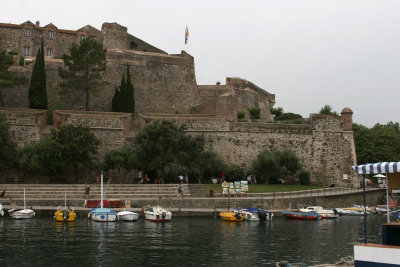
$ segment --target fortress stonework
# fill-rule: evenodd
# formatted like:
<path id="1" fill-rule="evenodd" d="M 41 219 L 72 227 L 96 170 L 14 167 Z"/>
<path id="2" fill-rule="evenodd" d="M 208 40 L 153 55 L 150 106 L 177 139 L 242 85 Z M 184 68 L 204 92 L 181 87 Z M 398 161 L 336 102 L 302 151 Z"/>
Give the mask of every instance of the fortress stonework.
<path id="1" fill-rule="evenodd" d="M 75 31 L 59 29 L 51 23 L 43 27 L 28 21 L 20 25 L 10 24 L 0 24 L 0 50 L 13 51 L 26 58 L 23 66 L 18 66 L 18 59 L 9 71 L 21 73 L 30 79 L 36 52 L 43 36 L 45 49 L 51 49 L 45 60 L 46 68 L 49 109 L 53 110 L 51 126 L 47 124 L 48 111 L 28 109 L 28 84 L 12 88 L 0 89 L 1 96 L 5 107 L 0 109 L 0 113 L 5 114 L 20 147 L 31 141 L 37 141 L 52 129 L 68 123 L 88 125 L 101 141 L 100 154 L 103 155 L 107 150 L 117 148 L 140 132 L 146 124 L 154 120 L 165 119 L 188 125 L 188 133 L 195 135 L 200 134 L 204 136 L 208 147 L 212 148 L 224 157 L 228 163 L 233 163 L 248 167 L 260 151 L 269 148 L 290 148 L 300 157 L 306 169 L 310 171 L 312 180 L 327 185 L 334 183 L 338 185 L 354 183 L 355 179 L 350 170 L 350 166 L 356 163 L 356 159 L 352 128 L 352 111 L 348 108 L 343 109 L 341 118 L 324 115 L 313 114 L 301 124 L 285 124 L 267 123 L 274 120 L 269 108 L 275 105 L 275 95 L 267 92 L 250 82 L 240 78 L 226 78 L 226 85 L 197 85 L 194 67 L 194 58 L 183 51 L 179 54 L 169 54 L 129 34 L 127 28 L 116 23 L 104 23 L 100 31 L 89 25 Z M 65 96 L 60 95 L 58 68 L 63 68 L 62 54 L 67 53 L 70 45 L 78 42 L 83 38 L 94 38 L 107 49 L 107 66 L 102 78 L 108 83 L 98 88 L 97 92 L 91 95 L 90 110 L 98 112 L 84 112 L 84 99 L 81 94 L 75 93 Z M 128 64 L 135 91 L 135 114 L 110 113 L 113 94 L 126 70 Z M 249 118 L 247 109 L 252 107 L 261 107 L 261 119 L 252 122 Z M 237 113 L 240 109 L 246 111 L 247 122 L 237 122 Z"/>

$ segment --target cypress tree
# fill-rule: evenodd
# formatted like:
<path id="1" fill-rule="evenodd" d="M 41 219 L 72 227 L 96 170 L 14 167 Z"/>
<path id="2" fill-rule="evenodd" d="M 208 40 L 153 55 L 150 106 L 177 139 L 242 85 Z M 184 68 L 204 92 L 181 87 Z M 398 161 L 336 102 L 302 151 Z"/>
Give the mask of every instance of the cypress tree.
<path id="1" fill-rule="evenodd" d="M 129 65 L 127 65 L 127 71 L 126 90 L 126 94 L 127 108 L 125 112 L 134 113 L 135 106 L 134 99 L 134 88 L 132 83 L 131 80 L 129 69 Z"/>
<path id="2" fill-rule="evenodd" d="M 119 109 L 120 93 L 117 85 L 115 88 L 115 92 L 113 97 L 112 100 L 112 112 L 117 112 L 121 111 Z"/>
<path id="3" fill-rule="evenodd" d="M 46 77 L 44 57 L 43 40 L 42 37 L 41 46 L 39 50 L 38 50 L 31 78 L 31 82 L 28 95 L 29 99 L 29 107 L 37 109 L 47 109 L 47 100 Z"/>

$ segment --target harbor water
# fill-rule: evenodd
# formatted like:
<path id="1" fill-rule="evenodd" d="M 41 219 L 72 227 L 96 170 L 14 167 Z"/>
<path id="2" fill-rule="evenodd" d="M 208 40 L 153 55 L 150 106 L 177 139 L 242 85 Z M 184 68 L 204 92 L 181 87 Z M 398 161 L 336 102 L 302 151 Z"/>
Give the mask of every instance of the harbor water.
<path id="1" fill-rule="evenodd" d="M 89 221 L 84 213 L 78 215 L 75 223 L 56 223 L 51 216 L 40 215 L 28 220 L 13 220 L 7 216 L 0 218 L 0 266 L 274 266 L 277 261 L 287 261 L 294 266 L 307 266 L 335 262 L 346 256 L 353 256 L 353 244 L 364 243 L 364 228 L 363 217 L 341 217 L 332 220 L 306 221 L 288 220 L 282 217 L 275 216 L 273 220 L 261 223 L 255 222 L 234 223 L 222 221 L 217 217 L 174 217 L 170 223 L 156 223 L 145 221 L 141 216 L 137 222 L 125 222 L 105 223 Z M 380 227 L 387 217 L 375 215 L 367 217 L 367 236 L 368 242 L 380 243 Z"/>

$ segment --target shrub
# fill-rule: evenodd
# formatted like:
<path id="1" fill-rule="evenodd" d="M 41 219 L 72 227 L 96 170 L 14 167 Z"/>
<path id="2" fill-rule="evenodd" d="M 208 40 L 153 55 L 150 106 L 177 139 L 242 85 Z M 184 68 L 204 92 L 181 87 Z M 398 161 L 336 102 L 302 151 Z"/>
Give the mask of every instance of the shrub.
<path id="1" fill-rule="evenodd" d="M 239 119 L 240 120 L 245 118 L 245 116 L 246 112 L 243 110 L 238 110 L 237 115 L 237 119 Z"/>
<path id="2" fill-rule="evenodd" d="M 248 107 L 249 115 L 250 115 L 250 119 L 254 120 L 256 119 L 260 119 L 261 108 L 259 107 L 250 107 L 249 109 Z"/>
<path id="3" fill-rule="evenodd" d="M 20 56 L 19 59 L 19 66 L 24 66 L 24 57 Z"/>
<path id="4" fill-rule="evenodd" d="M 309 172 L 305 170 L 301 170 L 298 175 L 300 184 L 303 185 L 309 185 L 310 183 L 310 174 Z"/>
<path id="5" fill-rule="evenodd" d="M 234 164 L 233 164 L 229 166 L 228 169 L 225 174 L 228 180 L 233 181 L 239 181 L 244 179 L 245 177 L 245 172 L 244 168 L 238 165 Z"/>

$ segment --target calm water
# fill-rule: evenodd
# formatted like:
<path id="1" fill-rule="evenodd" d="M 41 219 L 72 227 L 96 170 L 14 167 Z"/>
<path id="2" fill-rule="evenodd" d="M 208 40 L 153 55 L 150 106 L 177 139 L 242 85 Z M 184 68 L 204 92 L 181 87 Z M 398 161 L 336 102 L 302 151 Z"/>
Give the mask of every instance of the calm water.
<path id="1" fill-rule="evenodd" d="M 79 214 L 75 223 L 69 224 L 58 224 L 49 216 L 42 215 L 30 220 L 13 220 L 8 217 L 0 218 L 0 266 L 133 266 L 275 266 L 275 261 L 286 260 L 296 266 L 307 266 L 320 263 L 328 263 L 349 255 L 353 256 L 353 245 L 364 241 L 363 220 L 357 217 L 341 217 L 335 220 L 309 221 L 296 221 L 275 217 L 272 222 L 260 223 L 252 222 L 234 223 L 224 222 L 212 217 L 175 217 L 171 223 L 154 223 L 146 221 L 140 217 L 138 222 L 99 223 L 87 220 L 85 214 Z M 367 219 L 368 242 L 380 242 L 380 225 L 385 222 L 385 216 L 372 216 Z"/>

